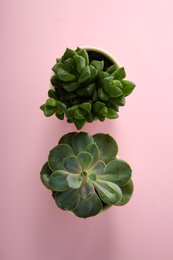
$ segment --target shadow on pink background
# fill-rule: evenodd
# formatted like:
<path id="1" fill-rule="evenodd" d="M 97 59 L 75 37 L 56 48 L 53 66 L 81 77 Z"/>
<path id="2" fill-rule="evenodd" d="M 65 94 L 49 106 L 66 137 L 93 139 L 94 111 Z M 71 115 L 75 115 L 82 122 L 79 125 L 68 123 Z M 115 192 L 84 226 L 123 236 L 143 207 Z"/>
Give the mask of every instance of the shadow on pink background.
<path id="1" fill-rule="evenodd" d="M 0 79 L 1 89 L 1 161 L 0 218 L 0 260 L 45 260 L 49 259 L 68 260 L 86 260 L 90 259 L 111 260 L 172 260 L 173 251 L 172 247 L 173 235 L 173 209 L 172 205 L 173 193 L 172 185 L 173 181 L 172 165 L 173 129 L 173 104 L 172 100 L 173 88 L 173 57 L 172 53 L 173 37 L 172 1 L 167 0 L 163 1 L 150 0 L 142 1 L 107 1 L 103 0 L 87 1 L 70 0 L 58 1 L 42 1 L 2 0 L 0 6 L 0 23 L 1 41 L 0 45 L 1 69 Z M 127 98 L 126 106 L 121 108 L 117 120 L 107 120 L 103 123 L 87 124 L 82 130 L 92 134 L 100 132 L 108 133 L 116 139 L 119 146 L 119 157 L 127 161 L 133 169 L 133 177 L 135 188 L 134 194 L 130 203 L 123 207 L 113 207 L 108 211 L 98 216 L 86 220 L 80 219 L 57 208 L 48 190 L 42 186 L 39 175 L 42 166 L 47 159 L 48 153 L 57 143 L 63 134 L 76 130 L 74 126 L 58 120 L 54 117 L 45 118 L 39 107 L 47 98 L 51 68 L 54 64 L 56 59 L 62 55 L 66 47 L 72 48 L 89 45 L 99 47 L 113 54 L 126 69 L 127 79 L 135 82 L 137 86 L 132 95 Z"/>

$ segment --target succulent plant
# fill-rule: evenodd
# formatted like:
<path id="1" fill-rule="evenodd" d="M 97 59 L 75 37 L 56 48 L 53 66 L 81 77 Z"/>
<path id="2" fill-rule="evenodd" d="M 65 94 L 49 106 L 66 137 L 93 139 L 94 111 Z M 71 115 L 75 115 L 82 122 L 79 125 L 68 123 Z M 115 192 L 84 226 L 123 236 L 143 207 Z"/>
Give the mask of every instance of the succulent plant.
<path id="1" fill-rule="evenodd" d="M 63 120 L 65 115 L 68 123 L 74 123 L 77 129 L 81 129 L 86 122 L 93 122 L 93 120 L 105 121 L 105 118 L 114 119 L 118 117 L 119 106 L 125 106 L 125 97 L 131 94 L 135 86 L 133 82 L 123 79 L 127 76 L 123 67 L 119 67 L 107 59 L 101 54 L 96 55 L 91 51 L 87 51 L 78 47 L 76 50 L 67 49 L 61 58 L 58 58 L 56 64 L 52 67 L 53 74 L 51 78 L 51 86 L 54 86 L 48 92 L 49 99 L 47 99 L 45 104 L 40 107 L 46 117 L 52 116 L 54 113 L 58 119 Z M 99 56 L 101 60 L 95 60 L 94 56 Z"/>
<path id="2" fill-rule="evenodd" d="M 52 195 L 58 207 L 63 210 L 71 212 L 77 216 L 82 218 L 86 218 L 97 215 L 112 206 L 112 205 L 119 206 L 125 205 L 131 198 L 133 191 L 133 183 L 131 179 L 132 170 L 128 163 L 123 160 L 117 158 L 118 147 L 116 141 L 109 134 L 96 134 L 92 136 L 85 132 L 72 132 L 63 136 L 59 141 L 58 145 L 51 150 L 48 157 L 48 161 L 43 166 L 40 174 L 41 180 L 45 187 L 52 191 Z"/>

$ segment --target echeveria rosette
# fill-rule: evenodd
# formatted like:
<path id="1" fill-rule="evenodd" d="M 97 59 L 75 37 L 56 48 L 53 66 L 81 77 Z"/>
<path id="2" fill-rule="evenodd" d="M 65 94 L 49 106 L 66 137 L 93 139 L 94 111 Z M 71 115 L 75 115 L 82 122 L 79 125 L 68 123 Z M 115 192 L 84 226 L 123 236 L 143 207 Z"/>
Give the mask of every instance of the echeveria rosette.
<path id="1" fill-rule="evenodd" d="M 119 67 L 115 64 L 111 65 L 110 67 L 105 69 L 104 61 L 92 60 L 90 63 L 88 52 L 84 49 L 77 48 L 75 51 L 67 48 L 63 56 L 59 59 L 57 59 L 57 63 L 52 67 L 53 74 L 51 78 L 51 85 L 54 89 L 50 89 L 48 93 L 49 99 L 40 107 L 44 114 L 48 117 L 54 114 L 61 120 L 63 120 L 65 115 L 68 123 L 74 123 L 77 129 L 81 129 L 86 122 L 92 122 L 97 119 L 104 122 L 105 118 L 114 119 L 118 117 L 119 106 L 125 106 L 125 97 L 132 93 L 135 85 L 132 81 L 125 80 L 126 74 L 123 67 Z"/>
<path id="2" fill-rule="evenodd" d="M 41 179 L 46 188 L 52 190 L 53 196 L 57 205 L 60 209 L 73 212 L 77 216 L 83 218 L 87 218 L 98 214 L 113 205 L 118 206 L 125 205 L 131 198 L 133 191 L 133 183 L 131 179 L 131 175 L 132 171 L 128 163 L 117 158 L 118 147 L 116 142 L 109 134 L 96 134 L 92 136 L 84 132 L 77 133 L 73 132 L 65 135 L 61 138 L 57 146 L 52 149 L 49 154 L 48 161 L 44 165 L 41 171 Z"/>

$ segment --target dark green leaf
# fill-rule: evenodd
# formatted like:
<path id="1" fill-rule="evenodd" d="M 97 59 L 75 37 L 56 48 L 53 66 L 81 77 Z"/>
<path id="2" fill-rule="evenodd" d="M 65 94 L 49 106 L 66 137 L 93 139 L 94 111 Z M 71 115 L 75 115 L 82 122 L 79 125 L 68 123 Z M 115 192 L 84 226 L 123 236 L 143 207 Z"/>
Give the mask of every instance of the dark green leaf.
<path id="1" fill-rule="evenodd" d="M 76 64 L 73 58 L 67 58 L 69 59 L 65 60 L 64 65 L 64 69 L 71 74 L 76 75 L 77 74 L 76 65 Z"/>
<path id="2" fill-rule="evenodd" d="M 106 116 L 108 119 L 115 119 L 119 117 L 115 110 L 111 108 L 108 108 L 108 110 Z"/>
<path id="3" fill-rule="evenodd" d="M 67 171 L 75 174 L 76 172 L 76 174 L 81 172 L 82 169 L 78 160 L 76 156 L 70 156 L 66 158 L 65 158 L 63 162 L 63 164 L 66 171 L 67 169 Z"/>
<path id="4" fill-rule="evenodd" d="M 78 80 L 78 83 L 82 83 L 89 79 L 91 75 L 89 66 L 86 66 L 81 73 L 81 74 Z"/>
<path id="5" fill-rule="evenodd" d="M 89 65 L 90 71 L 90 75 L 89 82 L 87 83 L 92 83 L 95 79 L 97 77 L 98 73 L 97 69 L 91 65 Z"/>
<path id="6" fill-rule="evenodd" d="M 92 197 L 90 199 L 86 200 L 81 198 L 77 206 L 73 211 L 76 216 L 83 218 L 85 218 L 97 215 L 101 210 L 102 209 L 102 205 L 101 201 L 96 193 L 94 193 Z"/>
<path id="7" fill-rule="evenodd" d="M 64 85 L 64 89 L 69 92 L 72 92 L 78 89 L 80 85 L 79 83 L 75 82 L 69 82 L 71 83 L 67 83 Z"/>
<path id="8" fill-rule="evenodd" d="M 52 170 L 49 168 L 48 163 L 47 161 L 43 166 L 41 171 L 40 173 L 40 177 L 43 184 L 46 188 L 52 190 L 52 188 L 49 183 L 49 179 L 51 174 L 52 174 Z"/>
<path id="9" fill-rule="evenodd" d="M 121 80 L 122 86 L 123 84 L 123 89 L 122 89 L 124 96 L 127 96 L 132 93 L 132 92 L 136 85 L 132 82 L 127 80 Z"/>
<path id="10" fill-rule="evenodd" d="M 120 67 L 119 66 L 115 64 L 113 64 L 113 65 L 109 67 L 106 71 L 107 73 L 111 74 L 116 70 Z"/>
<path id="11" fill-rule="evenodd" d="M 74 123 L 77 129 L 79 130 L 85 125 L 86 121 L 86 119 L 79 120 L 75 118 L 74 119 Z"/>
<path id="12" fill-rule="evenodd" d="M 77 105 L 75 105 L 71 107 L 66 110 L 65 113 L 67 118 L 70 119 L 74 117 L 74 112 L 75 114 L 76 108 L 77 110 L 79 106 Z"/>
<path id="13" fill-rule="evenodd" d="M 124 67 L 120 67 L 122 68 L 119 68 L 112 73 L 111 76 L 115 77 L 113 78 L 119 80 L 126 78 L 124 77 L 126 77 L 126 73 L 125 72 Z"/>
<path id="14" fill-rule="evenodd" d="M 77 89 L 77 94 L 83 97 L 88 97 L 92 95 L 95 89 L 95 83 L 91 83 L 93 84 L 90 84 L 84 87 L 79 89 L 78 91 Z"/>
<path id="15" fill-rule="evenodd" d="M 92 62 L 91 60 L 91 65 L 97 69 L 98 73 L 102 72 L 103 71 L 104 63 L 105 62 L 101 61 L 93 60 Z"/>
<path id="16" fill-rule="evenodd" d="M 44 111 L 46 104 L 44 104 L 40 106 L 40 108 L 44 113 Z"/>
<path id="17" fill-rule="evenodd" d="M 74 50 L 67 48 L 66 49 L 66 50 L 64 54 L 61 59 L 62 61 L 63 62 L 69 58 L 73 58 L 73 56 L 77 54 L 76 53 Z"/>
<path id="18" fill-rule="evenodd" d="M 81 152 L 85 151 L 86 147 L 91 143 L 94 143 L 94 141 L 91 135 L 85 132 L 80 132 L 74 136 L 72 140 L 72 147 L 75 153 L 77 154 Z"/>
<path id="19" fill-rule="evenodd" d="M 114 77 L 113 76 L 109 76 L 109 77 L 104 78 L 103 83 L 103 88 L 106 93 L 108 92 L 113 81 Z"/>
<path id="20" fill-rule="evenodd" d="M 105 117 L 98 114 L 97 115 L 98 118 L 102 123 L 105 119 Z"/>
<path id="21" fill-rule="evenodd" d="M 77 54 L 81 56 L 85 59 L 86 65 L 89 65 L 89 60 L 87 51 L 85 49 L 81 49 L 77 51 Z"/>
<path id="22" fill-rule="evenodd" d="M 64 113 L 60 114 L 57 112 L 55 114 L 58 119 L 63 120 L 64 120 Z"/>
<path id="23" fill-rule="evenodd" d="M 78 133 L 76 132 L 71 132 L 61 137 L 61 139 L 60 139 L 58 144 L 67 144 L 71 146 L 73 137 Z"/>
<path id="24" fill-rule="evenodd" d="M 56 101 L 57 105 L 56 109 L 57 107 L 56 111 L 60 114 L 64 113 L 66 110 L 66 106 L 63 102 L 59 101 Z"/>
<path id="25" fill-rule="evenodd" d="M 85 58 L 81 56 L 77 55 L 76 55 L 73 57 L 76 63 L 77 70 L 80 74 L 81 73 L 83 69 L 84 69 L 86 65 Z"/>
<path id="26" fill-rule="evenodd" d="M 104 161 L 107 165 L 108 162 L 116 157 L 118 151 L 118 147 L 116 142 L 111 136 L 107 134 L 102 134 L 96 134 L 93 136 L 94 140 L 96 143 L 99 149 L 100 154 L 99 159 Z"/>
<path id="27" fill-rule="evenodd" d="M 121 96 L 123 94 L 122 90 L 118 87 L 117 87 L 115 82 L 113 81 L 112 85 L 110 86 L 108 94 L 110 98 L 111 96 L 113 98 Z"/>
<path id="28" fill-rule="evenodd" d="M 68 175 L 65 171 L 58 170 L 60 171 L 56 171 L 51 174 L 49 181 L 49 183 L 53 190 L 60 191 L 64 191 L 68 189 L 69 188 L 67 184 L 66 179 Z"/>
<path id="29" fill-rule="evenodd" d="M 121 96 L 120 96 L 116 98 L 111 98 L 111 102 L 115 104 L 120 106 L 124 106 L 125 104 L 125 96 L 123 95 Z"/>
<path id="30" fill-rule="evenodd" d="M 80 196 L 77 189 L 70 189 L 64 192 L 60 193 L 57 192 L 55 196 L 55 201 L 58 207 L 62 209 L 63 210 L 71 211 L 72 210 L 77 206 L 80 200 Z"/>
<path id="31" fill-rule="evenodd" d="M 76 77 L 73 75 L 69 73 L 63 69 L 59 69 L 58 71 L 58 75 L 61 80 L 65 82 L 69 82 L 74 81 Z"/>
<path id="32" fill-rule="evenodd" d="M 120 188 L 115 184 L 111 182 L 105 181 L 101 181 L 97 179 L 97 181 L 93 183 L 100 197 L 103 201 L 104 203 L 109 204 L 114 204 L 119 202 L 122 197 L 122 192 Z"/>
<path id="33" fill-rule="evenodd" d="M 64 69 L 64 64 L 60 62 L 61 63 L 57 63 L 52 67 L 52 71 L 56 74 L 58 74 L 58 73 L 60 69 Z"/>
<path id="34" fill-rule="evenodd" d="M 59 100 L 59 94 L 53 90 L 51 88 L 48 92 L 48 96 L 51 98 L 53 98 L 57 100 Z"/>
<path id="35" fill-rule="evenodd" d="M 105 101 L 109 100 L 109 98 L 102 88 L 99 88 L 98 91 L 98 96 L 101 100 Z"/>
<path id="36" fill-rule="evenodd" d="M 106 116 L 108 112 L 108 108 L 105 106 L 101 108 L 97 113 L 103 116 Z"/>
<path id="37" fill-rule="evenodd" d="M 50 117 L 51 116 L 56 112 L 56 108 L 55 107 L 51 107 L 46 105 L 44 108 L 44 114 L 46 117 Z"/>
<path id="38" fill-rule="evenodd" d="M 85 119 L 85 118 L 81 111 L 79 110 L 81 109 L 76 109 L 74 115 L 75 118 L 80 120 Z"/>
<path id="39" fill-rule="evenodd" d="M 85 110 L 89 113 L 90 113 L 92 105 L 91 107 L 91 103 L 87 102 L 83 102 L 85 103 L 79 105 L 79 107 Z"/>
<path id="40" fill-rule="evenodd" d="M 62 170 L 64 169 L 63 164 L 63 159 L 69 156 L 75 155 L 72 149 L 69 145 L 65 144 L 59 144 L 59 145 L 55 147 L 50 151 L 48 159 L 49 167 L 53 170 L 51 171 Z"/>
<path id="41" fill-rule="evenodd" d="M 93 108 L 94 106 L 94 111 L 97 113 L 99 110 L 105 106 L 105 103 L 98 101 L 94 104 Z"/>

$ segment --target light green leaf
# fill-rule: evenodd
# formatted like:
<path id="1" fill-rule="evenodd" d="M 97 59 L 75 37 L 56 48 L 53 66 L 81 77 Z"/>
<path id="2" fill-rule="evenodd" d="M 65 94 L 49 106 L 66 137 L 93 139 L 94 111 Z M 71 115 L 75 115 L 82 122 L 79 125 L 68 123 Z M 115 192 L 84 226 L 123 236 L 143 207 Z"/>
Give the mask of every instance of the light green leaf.
<path id="1" fill-rule="evenodd" d="M 108 163 L 103 174 L 98 177 L 102 180 L 105 180 L 116 183 L 116 184 L 120 186 L 124 185 L 130 180 L 132 173 L 131 167 L 130 167 L 128 163 L 124 161 L 119 159 L 116 159 Z"/>
<path id="2" fill-rule="evenodd" d="M 82 180 L 81 176 L 79 175 L 81 174 L 69 174 L 67 178 L 67 182 L 68 186 L 72 188 L 73 189 L 77 189 L 81 186 Z"/>
<path id="3" fill-rule="evenodd" d="M 50 167 L 52 171 L 60 170 L 64 170 L 63 163 L 63 159 L 69 156 L 75 155 L 72 148 L 69 145 L 65 144 L 59 144 L 50 151 L 48 159 L 49 167 Z"/>
<path id="4" fill-rule="evenodd" d="M 70 156 L 66 158 L 65 158 L 63 162 L 63 163 L 65 170 L 69 171 L 67 172 L 75 173 L 77 174 L 78 172 L 79 174 L 82 169 L 80 165 L 79 161 L 78 161 L 76 156 Z"/>
<path id="5" fill-rule="evenodd" d="M 132 180 L 131 179 L 128 183 L 123 186 L 120 187 L 122 192 L 122 197 L 120 201 L 117 203 L 113 205 L 119 206 L 122 206 L 128 203 L 132 196 L 134 187 Z"/>
<path id="6" fill-rule="evenodd" d="M 103 161 L 99 160 L 100 161 L 97 161 L 93 167 L 88 170 L 88 173 L 94 173 L 98 175 L 102 174 L 103 173 L 106 166 L 106 165 Z"/>
<path id="7" fill-rule="evenodd" d="M 76 109 L 75 114 L 74 112 L 74 117 L 77 119 L 82 120 L 80 119 L 85 119 L 85 118 L 80 109 Z"/>
<path id="8" fill-rule="evenodd" d="M 87 170 L 93 160 L 93 158 L 91 154 L 87 152 L 81 152 L 77 155 L 77 159 L 82 169 L 83 170 Z"/>
<path id="9" fill-rule="evenodd" d="M 79 193 L 82 198 L 86 200 L 87 200 L 92 197 L 95 192 L 94 186 L 91 184 L 86 182 L 86 180 L 84 179 L 79 189 Z"/>
<path id="10" fill-rule="evenodd" d="M 96 181 L 97 180 L 97 176 L 96 173 L 90 173 L 92 174 L 88 174 L 87 177 L 87 181 L 88 183 L 92 183 Z"/>
<path id="11" fill-rule="evenodd" d="M 82 198 L 80 200 L 77 206 L 73 211 L 75 215 L 82 218 L 86 218 L 97 215 L 101 211 L 102 207 L 102 203 L 97 194 L 95 192 L 92 197 L 90 199 L 86 200 Z"/>
<path id="12" fill-rule="evenodd" d="M 91 154 L 93 158 L 92 162 L 90 166 L 91 167 L 98 161 L 99 157 L 99 151 L 97 146 L 96 143 L 93 143 L 89 144 L 86 148 L 86 152 L 90 153 Z"/>
<path id="13" fill-rule="evenodd" d="M 74 209 L 78 204 L 80 200 L 80 196 L 77 189 L 70 189 L 68 190 L 67 190 L 61 193 L 57 192 L 55 196 L 55 201 L 58 207 L 62 209 L 63 210 L 70 211 Z"/>
<path id="14" fill-rule="evenodd" d="M 100 197 L 103 201 L 104 203 L 109 204 L 114 204 L 119 202 L 122 197 L 122 192 L 120 188 L 115 184 L 111 182 L 105 181 L 101 181 L 97 179 L 97 181 L 93 183 Z"/>
<path id="15" fill-rule="evenodd" d="M 117 82 L 113 81 L 112 85 L 110 86 L 109 91 L 108 93 L 109 97 L 113 97 L 113 98 L 121 96 L 123 94 L 122 90 L 118 87 L 117 86 Z"/>
<path id="16" fill-rule="evenodd" d="M 52 190 L 52 188 L 49 183 L 49 179 L 51 174 L 52 174 L 52 170 L 49 168 L 48 163 L 47 161 L 43 166 L 40 173 L 40 177 L 43 184 L 46 188 Z"/>
<path id="17" fill-rule="evenodd" d="M 72 140 L 72 147 L 75 153 L 77 154 L 83 151 L 85 151 L 86 147 L 91 143 L 94 143 L 94 141 L 91 135 L 85 132 L 81 132 L 77 134 L 76 134 Z"/>
<path id="18" fill-rule="evenodd" d="M 68 189 L 69 188 L 67 184 L 66 179 L 68 175 L 65 171 L 58 170 L 60 171 L 56 171 L 51 174 L 49 181 L 49 183 L 53 190 L 60 191 L 64 191 Z"/>
<path id="19" fill-rule="evenodd" d="M 47 98 L 46 103 L 47 106 L 56 107 L 57 103 L 57 101 L 55 99 L 51 98 L 52 99 L 48 99 Z"/>
<path id="20" fill-rule="evenodd" d="M 106 134 L 95 134 L 93 137 L 98 147 L 100 153 L 99 160 L 101 160 L 105 162 L 107 164 L 108 162 L 116 157 L 118 151 L 118 147 L 116 142 L 110 135 Z"/>

